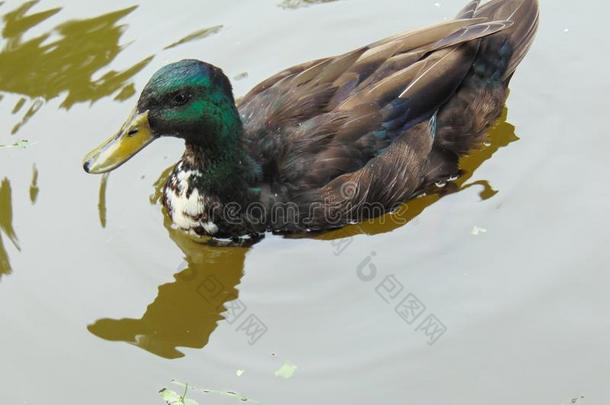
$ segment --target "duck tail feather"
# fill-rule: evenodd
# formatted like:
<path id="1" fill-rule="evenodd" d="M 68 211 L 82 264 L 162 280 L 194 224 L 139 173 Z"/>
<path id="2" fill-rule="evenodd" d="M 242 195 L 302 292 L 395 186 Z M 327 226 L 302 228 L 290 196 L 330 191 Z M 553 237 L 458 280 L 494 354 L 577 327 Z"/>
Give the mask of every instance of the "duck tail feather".
<path id="1" fill-rule="evenodd" d="M 511 27 L 483 40 L 481 44 L 480 53 L 481 57 L 497 58 L 501 57 L 506 58 L 505 67 L 502 77 L 505 81 L 510 78 L 529 49 L 536 33 L 539 20 L 539 5 L 538 0 L 493 0 L 481 6 L 474 13 L 474 17 L 482 17 L 491 20 L 505 20 L 513 22 Z"/>
<path id="2" fill-rule="evenodd" d="M 492 21 L 476 24 L 462 28 L 436 42 L 430 47 L 435 50 L 453 46 L 462 43 L 475 40 L 481 38 L 492 35 L 511 27 L 514 23 L 511 21 Z"/>
<path id="3" fill-rule="evenodd" d="M 455 17 L 458 19 L 464 19 L 473 18 L 478 7 L 479 7 L 480 1 L 481 0 L 474 0 L 470 2 L 458 13 L 459 14 Z"/>

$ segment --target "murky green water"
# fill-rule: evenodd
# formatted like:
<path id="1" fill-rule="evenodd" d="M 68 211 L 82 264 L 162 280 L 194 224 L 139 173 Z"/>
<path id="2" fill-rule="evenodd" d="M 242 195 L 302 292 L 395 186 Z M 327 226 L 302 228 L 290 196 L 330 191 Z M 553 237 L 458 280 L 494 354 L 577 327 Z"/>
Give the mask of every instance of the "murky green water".
<path id="1" fill-rule="evenodd" d="M 311 238 L 289 239 L 271 235 L 252 248 L 224 248 L 196 244 L 171 229 L 158 204 L 159 183 L 182 150 L 179 140 L 159 140 L 109 177 L 92 177 L 81 171 L 82 155 L 120 125 L 149 76 L 163 64 L 183 58 L 199 58 L 223 67 L 240 96 L 265 77 L 295 63 L 340 52 L 408 28 L 435 22 L 454 15 L 464 1 L 346 0 L 302 7 L 296 1 L 261 0 L 231 4 L 218 1 L 147 2 L 9 1 L 0 4 L 0 146 L 0 402 L 24 404 L 164 403 L 156 392 L 176 379 L 215 391 L 192 393 L 201 404 L 237 403 L 241 396 L 267 404 L 375 404 L 380 403 L 531 404 L 606 403 L 610 400 L 607 305 L 609 202 L 605 97 L 610 88 L 606 73 L 608 40 L 604 30 L 607 6 L 599 0 L 587 3 L 542 0 L 542 21 L 537 41 L 513 80 L 506 113 L 491 133 L 487 147 L 462 160 L 463 176 L 454 184 L 412 202 L 392 216 Z"/>

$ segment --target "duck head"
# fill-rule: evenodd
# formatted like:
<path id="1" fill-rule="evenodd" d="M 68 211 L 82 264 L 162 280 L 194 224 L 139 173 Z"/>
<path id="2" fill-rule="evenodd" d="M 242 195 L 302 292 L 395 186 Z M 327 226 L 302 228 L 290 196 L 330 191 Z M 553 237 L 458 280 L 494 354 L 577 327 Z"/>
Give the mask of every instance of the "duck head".
<path id="1" fill-rule="evenodd" d="M 84 158 L 83 167 L 86 172 L 95 174 L 108 172 L 120 166 L 157 138 L 164 136 L 171 136 L 184 139 L 186 143 L 200 146 L 204 151 L 213 153 L 224 146 L 228 142 L 233 143 L 239 136 L 241 124 L 234 100 L 230 81 L 219 68 L 197 60 L 183 60 L 164 67 L 157 71 L 146 85 L 135 108 L 119 131 L 90 152 Z"/>

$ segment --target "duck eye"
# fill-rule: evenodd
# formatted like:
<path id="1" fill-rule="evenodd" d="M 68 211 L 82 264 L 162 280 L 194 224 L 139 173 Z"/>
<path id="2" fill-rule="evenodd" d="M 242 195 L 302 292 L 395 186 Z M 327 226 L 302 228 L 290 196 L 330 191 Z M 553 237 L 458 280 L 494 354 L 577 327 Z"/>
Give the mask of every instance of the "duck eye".
<path id="1" fill-rule="evenodd" d="M 176 106 L 180 106 L 186 104 L 189 100 L 190 98 L 188 94 L 183 93 L 179 93 L 175 95 L 174 94 L 172 101 L 172 103 Z"/>

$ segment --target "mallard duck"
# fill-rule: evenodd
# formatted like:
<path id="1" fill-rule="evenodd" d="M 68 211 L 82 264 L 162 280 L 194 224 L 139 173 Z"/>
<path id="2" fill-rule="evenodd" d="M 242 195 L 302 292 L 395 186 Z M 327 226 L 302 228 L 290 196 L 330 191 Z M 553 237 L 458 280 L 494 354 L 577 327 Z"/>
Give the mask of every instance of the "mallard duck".
<path id="1" fill-rule="evenodd" d="M 284 70 L 259 84 L 236 103 L 230 81 L 220 68 L 198 60 L 184 60 L 165 66 L 155 73 L 142 91 L 137 106 L 119 132 L 85 156 L 84 169 L 90 173 L 103 173 L 115 169 L 161 135 L 184 138 L 186 150 L 164 186 L 163 203 L 175 226 L 195 236 L 234 238 L 260 235 L 265 232 L 288 233 L 323 230 L 378 216 L 419 195 L 431 185 L 457 176 L 459 157 L 481 144 L 487 130 L 499 116 L 506 99 L 509 81 L 531 44 L 538 25 L 538 0 L 493 0 L 483 5 L 473 0 L 452 20 L 419 30 L 399 34 L 337 56 L 312 61 Z"/>

